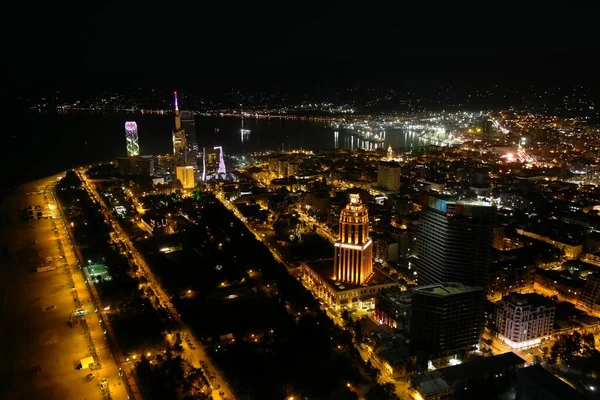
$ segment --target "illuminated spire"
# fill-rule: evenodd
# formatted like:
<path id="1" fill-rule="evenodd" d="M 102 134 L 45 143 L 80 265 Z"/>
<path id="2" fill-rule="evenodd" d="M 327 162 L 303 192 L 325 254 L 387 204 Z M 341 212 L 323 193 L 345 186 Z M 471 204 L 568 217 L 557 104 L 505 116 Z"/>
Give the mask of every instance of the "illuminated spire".
<path id="1" fill-rule="evenodd" d="M 174 91 L 174 98 L 175 110 L 178 111 L 179 111 L 178 104 L 177 91 Z"/>

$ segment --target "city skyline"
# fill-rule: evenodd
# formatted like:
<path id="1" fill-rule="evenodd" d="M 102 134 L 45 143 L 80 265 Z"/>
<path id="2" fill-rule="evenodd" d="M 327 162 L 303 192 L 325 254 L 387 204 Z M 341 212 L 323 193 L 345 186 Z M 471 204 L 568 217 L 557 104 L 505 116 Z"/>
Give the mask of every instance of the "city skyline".
<path id="1" fill-rule="evenodd" d="M 0 97 L 4 147 L 0 229 L 0 398 L 151 400 L 468 400 L 600 400 L 600 90 L 595 53 L 600 50 L 592 6 L 538 7 L 532 15 L 514 7 L 409 7 L 405 4 L 294 3 L 268 4 L 107 2 L 100 4 L 7 4 L 1 24 L 4 80 Z"/>

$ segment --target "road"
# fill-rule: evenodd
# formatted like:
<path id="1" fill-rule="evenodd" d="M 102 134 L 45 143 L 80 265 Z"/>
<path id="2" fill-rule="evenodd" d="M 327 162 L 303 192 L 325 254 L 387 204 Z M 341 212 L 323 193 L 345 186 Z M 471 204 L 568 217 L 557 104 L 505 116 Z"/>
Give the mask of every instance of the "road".
<path id="1" fill-rule="evenodd" d="M 20 186 L 2 204 L 0 271 L 0 298 L 2 302 L 2 322 L 0 330 L 0 398 L 5 399 L 41 398 L 46 399 L 127 399 L 126 389 L 118 373 L 118 368 L 112 356 L 96 315 L 87 302 L 89 294 L 82 278 L 69 240 L 52 196 L 52 188 L 60 174 Z M 95 376 L 89 383 L 85 377 L 90 373 L 89 369 L 79 370 L 75 368 L 81 359 L 92 355 L 101 368 L 93 371 Z M 89 314 L 84 317 L 87 323 L 72 327 L 67 322 L 81 303 Z M 40 214 L 34 211 L 32 220 L 21 221 L 19 209 L 39 206 Z M 108 388 L 103 391 L 100 386 L 101 378 L 108 378 Z M 36 272 L 40 266 L 55 268 L 42 272 Z M 39 372 L 33 370 L 37 365 Z"/>
<path id="2" fill-rule="evenodd" d="M 520 357 L 524 359 L 528 363 L 533 363 L 533 355 L 523 351 L 513 350 L 512 348 L 497 337 L 490 334 L 486 329 L 482 335 L 482 339 L 491 340 L 491 349 L 494 355 L 512 352 L 516 354 Z"/>
<path id="3" fill-rule="evenodd" d="M 298 207 L 296 210 L 300 220 L 305 223 L 310 227 L 315 227 L 318 234 L 322 237 L 328 240 L 332 243 L 334 243 L 338 240 L 338 236 L 333 232 L 324 224 L 319 222 L 312 217 L 311 217 L 306 214 Z"/>
<path id="4" fill-rule="evenodd" d="M 354 345 L 361 355 L 363 361 L 371 360 L 373 364 L 376 368 L 380 369 L 381 373 L 378 382 L 381 383 L 392 383 L 395 387 L 397 396 L 401 399 L 405 399 L 409 398 L 409 382 L 404 380 L 397 380 L 390 378 L 383 364 L 374 356 L 354 342 Z M 277 250 L 263 236 L 259 234 L 247 220 L 239 211 L 236 206 L 223 197 L 222 192 L 216 191 L 213 193 L 220 202 L 243 222 L 249 231 L 253 233 L 257 239 L 265 244 L 276 260 L 286 266 L 291 275 L 293 270 L 288 265 L 279 254 Z M 345 323 L 342 317 L 334 310 L 329 307 L 325 304 L 321 304 L 321 307 L 332 321 L 343 329 L 345 329 Z M 333 235 L 317 224 L 319 233 L 324 237 L 332 241 Z M 301 220 L 311 224 L 316 224 L 308 217 L 299 212 Z"/>
<path id="5" fill-rule="evenodd" d="M 119 383 L 122 379 L 128 387 L 128 391 L 135 400 L 141 400 L 141 395 L 134 377 L 134 372 L 130 365 L 124 362 L 125 358 L 121 351 L 115 334 L 103 305 L 94 285 L 93 280 L 89 274 L 86 267 L 74 276 L 75 284 L 86 288 L 86 295 L 81 300 L 87 313 L 95 318 L 94 326 L 98 325 L 98 329 L 93 328 L 91 332 L 96 335 L 102 335 L 103 339 L 107 339 L 111 341 L 112 354 L 114 357 L 114 362 L 118 370 L 113 372 L 113 378 Z M 75 243 L 75 237 L 71 227 L 67 222 L 67 218 L 61 205 L 55 201 L 56 208 L 59 213 L 63 223 L 62 227 L 65 233 L 72 243 Z M 85 261 L 78 247 L 73 247 L 71 255 L 78 266 L 86 265 Z"/>
<path id="6" fill-rule="evenodd" d="M 97 190 L 95 185 L 92 180 L 88 179 L 82 169 L 78 173 L 87 191 L 101 206 L 105 218 L 109 221 L 112 228 L 121 239 L 136 263 L 148 281 L 148 285 L 152 288 L 160 302 L 161 306 L 169 310 L 174 319 L 178 322 L 181 328 L 181 335 L 184 339 L 183 352 L 183 357 L 187 358 L 195 368 L 201 368 L 205 371 L 207 378 L 214 377 L 214 379 L 209 379 L 212 383 L 213 399 L 221 399 L 220 392 L 224 392 L 224 399 L 235 399 L 233 391 L 230 387 L 220 371 L 214 366 L 209 356 L 202 345 L 195 339 L 191 331 L 183 321 L 170 300 L 170 298 L 163 289 L 156 279 L 151 269 L 131 241 L 126 231 L 121 228 Z"/>
<path id="7" fill-rule="evenodd" d="M 276 261 L 280 263 L 286 267 L 289 271 L 293 269 L 282 257 L 277 250 L 266 241 L 264 236 L 257 232 L 248 222 L 246 218 L 242 215 L 234 204 L 224 198 L 222 192 L 218 191 L 214 191 L 213 193 L 218 200 L 239 219 L 243 222 L 246 227 L 251 233 L 255 235 L 256 239 L 264 243 L 267 247 Z"/>

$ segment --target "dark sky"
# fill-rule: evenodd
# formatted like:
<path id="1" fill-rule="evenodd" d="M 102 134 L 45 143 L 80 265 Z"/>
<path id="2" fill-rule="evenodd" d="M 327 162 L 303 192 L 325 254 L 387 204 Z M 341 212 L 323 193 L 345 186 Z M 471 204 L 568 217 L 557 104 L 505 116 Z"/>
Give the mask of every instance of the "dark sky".
<path id="1" fill-rule="evenodd" d="M 165 2 L 109 1 L 69 2 L 10 2 L 1 14 L 2 65 L 9 83 L 70 79 L 97 82 L 134 80 L 216 85 L 223 81 L 243 83 L 297 83 L 334 80 L 342 83 L 367 81 L 384 82 L 399 79 L 533 79 L 541 77 L 558 80 L 589 79 L 595 72 L 599 47 L 597 30 L 594 26 L 595 11 L 581 6 L 570 11 L 564 3 L 559 10 L 547 5 L 525 16 L 524 3 L 514 8 L 503 3 L 481 3 L 478 9 L 440 9 L 436 2 L 428 2 L 421 6 L 386 5 L 382 2 L 277 2 L 270 6 L 260 6 L 261 2 L 202 2 L 194 2 L 189 5 L 174 1 Z"/>

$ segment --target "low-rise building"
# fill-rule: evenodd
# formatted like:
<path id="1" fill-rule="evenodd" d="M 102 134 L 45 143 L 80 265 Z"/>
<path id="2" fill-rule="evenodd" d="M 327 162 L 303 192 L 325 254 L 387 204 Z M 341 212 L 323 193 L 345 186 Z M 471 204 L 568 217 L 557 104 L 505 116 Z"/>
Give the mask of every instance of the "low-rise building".
<path id="1" fill-rule="evenodd" d="M 377 294 L 375 301 L 374 320 L 381 325 L 386 325 L 396 329 L 404 329 L 409 330 L 410 324 L 410 317 L 412 292 L 408 290 L 403 290 L 399 286 L 381 290 Z"/>
<path id="2" fill-rule="evenodd" d="M 521 368 L 517 373 L 515 400 L 583 400 L 587 398 L 570 386 L 539 365 L 534 365 L 526 368 Z"/>
<path id="3" fill-rule="evenodd" d="M 439 400 L 457 397 L 464 398 L 493 398 L 498 394 L 493 392 L 497 381 L 504 381 L 510 384 L 516 379 L 516 373 L 525 366 L 525 361 L 514 353 L 510 352 L 490 357 L 481 358 L 460 364 L 439 369 L 435 371 L 414 375 L 410 377 L 411 387 L 418 392 L 425 399 Z M 487 387 L 491 389 L 488 393 L 481 393 L 481 389 Z M 494 397 L 485 397 L 489 394 Z"/>
<path id="4" fill-rule="evenodd" d="M 152 235 L 162 235 L 170 233 L 170 228 L 167 220 L 164 216 L 156 215 L 145 214 L 141 216 L 141 221 L 142 225 L 146 231 Z"/>

